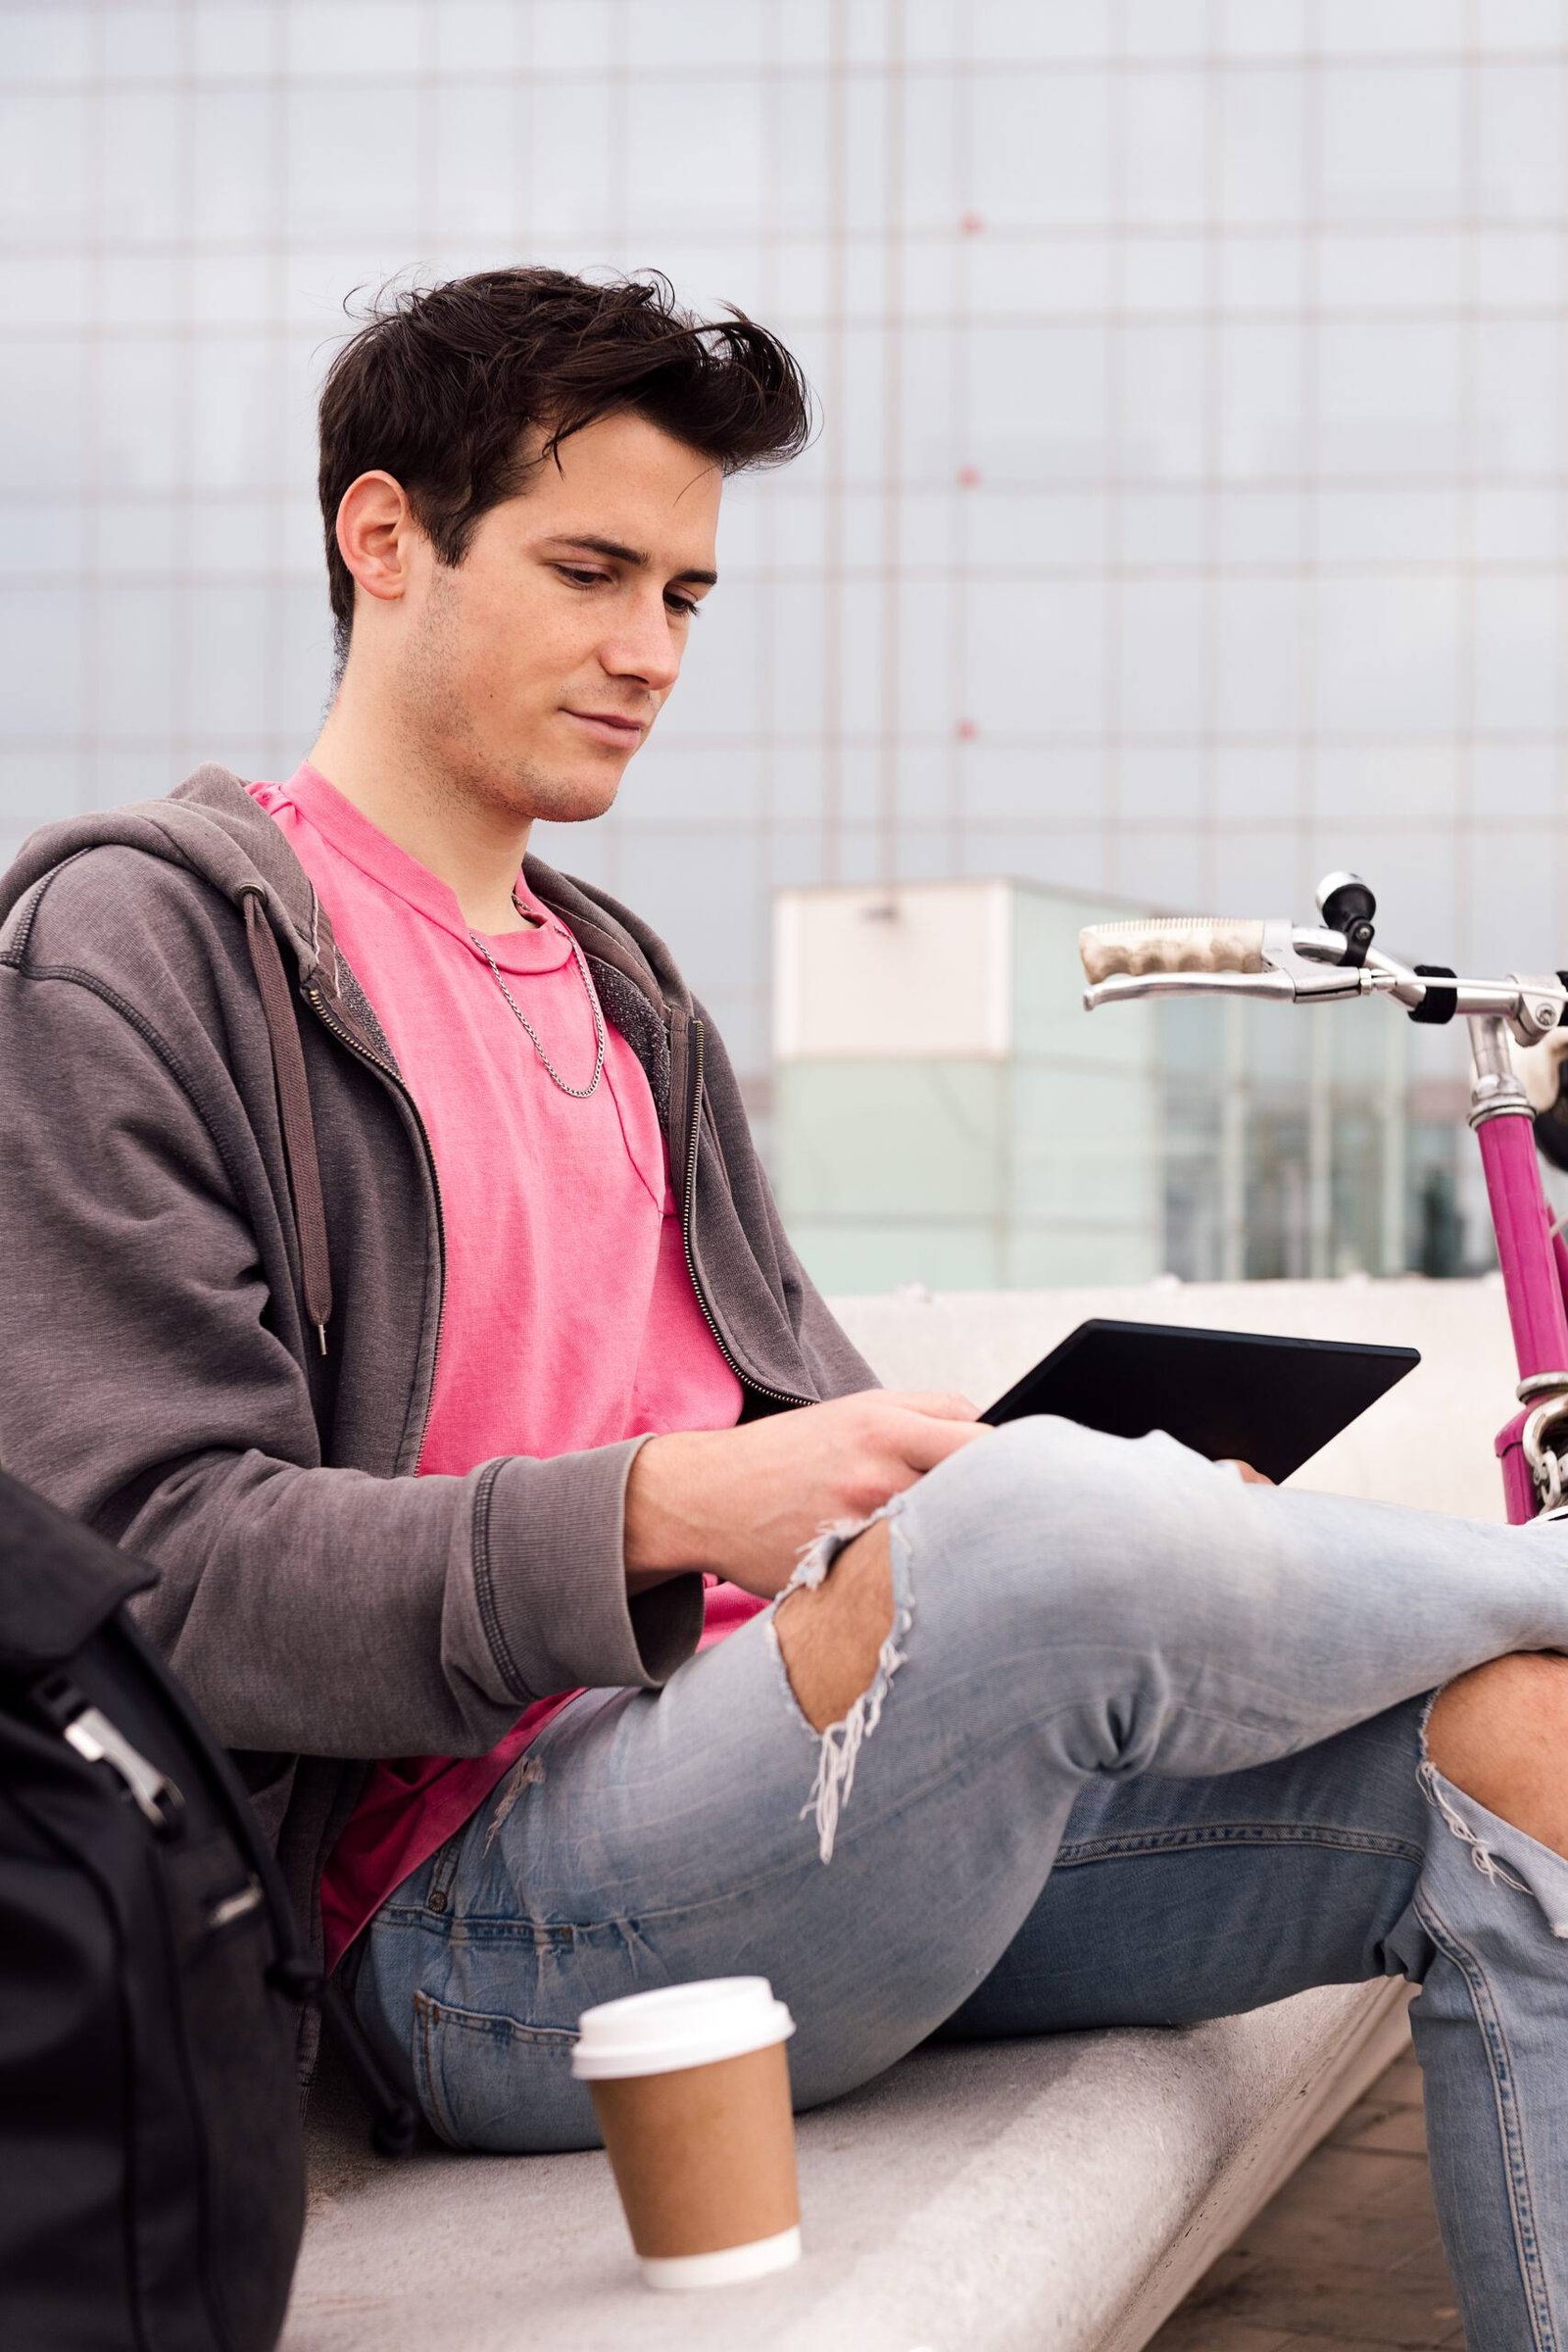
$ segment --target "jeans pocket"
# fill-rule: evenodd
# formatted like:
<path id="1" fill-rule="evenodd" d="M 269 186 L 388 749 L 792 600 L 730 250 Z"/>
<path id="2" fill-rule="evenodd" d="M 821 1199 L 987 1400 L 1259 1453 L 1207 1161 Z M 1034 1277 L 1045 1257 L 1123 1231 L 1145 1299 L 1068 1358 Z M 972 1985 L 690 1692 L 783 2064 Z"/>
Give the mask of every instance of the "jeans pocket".
<path id="1" fill-rule="evenodd" d="M 419 2101 L 427 2122 L 438 2136 L 455 2148 L 502 2153 L 546 2153 L 599 2146 L 600 2138 L 587 2087 L 571 2078 L 570 2063 L 577 2036 L 572 2031 L 528 2026 L 509 2016 L 456 2008 L 419 1990 L 414 1994 L 413 2070 Z"/>

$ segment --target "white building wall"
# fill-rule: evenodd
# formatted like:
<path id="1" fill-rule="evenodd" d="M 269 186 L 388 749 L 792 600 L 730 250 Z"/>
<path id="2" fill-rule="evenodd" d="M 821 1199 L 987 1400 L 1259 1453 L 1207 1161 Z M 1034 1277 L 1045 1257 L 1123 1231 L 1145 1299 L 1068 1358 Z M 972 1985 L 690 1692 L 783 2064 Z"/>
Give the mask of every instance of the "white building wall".
<path id="1" fill-rule="evenodd" d="M 693 300 L 748 305 L 794 340 L 822 396 L 822 436 L 798 467 L 732 494 L 719 593 L 695 635 L 688 679 L 609 824 L 547 850 L 637 901 L 670 933 L 765 1102 L 770 892 L 789 883 L 1007 875 L 1157 904 L 1304 908 L 1320 871 L 1357 865 L 1380 887 L 1391 940 L 1424 959 L 1496 966 L 1566 962 L 1563 668 L 1568 563 L 1566 31 L 1560 0 L 3 0 L 0 24 L 0 848 L 61 811 L 159 791 L 199 758 L 286 772 L 315 729 L 327 680 L 326 612 L 312 492 L 312 393 L 356 288 L 514 260 L 666 269 Z"/>

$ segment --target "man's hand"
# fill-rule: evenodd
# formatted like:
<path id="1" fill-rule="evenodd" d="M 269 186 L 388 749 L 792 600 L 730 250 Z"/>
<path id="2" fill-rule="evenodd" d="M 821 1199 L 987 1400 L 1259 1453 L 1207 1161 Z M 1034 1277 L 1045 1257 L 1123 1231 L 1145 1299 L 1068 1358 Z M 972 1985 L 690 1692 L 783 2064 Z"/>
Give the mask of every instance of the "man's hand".
<path id="1" fill-rule="evenodd" d="M 760 1596 L 772 1597 L 787 1582 L 801 1550 L 826 1522 L 865 1517 L 960 1447 L 991 1433 L 971 1402 L 956 1395 L 874 1391 L 780 1413 L 726 1431 L 660 1434 L 642 1446 L 632 1466 L 625 1502 L 624 1557 L 629 1585 L 633 1591 L 695 1568 L 716 1574 Z"/>

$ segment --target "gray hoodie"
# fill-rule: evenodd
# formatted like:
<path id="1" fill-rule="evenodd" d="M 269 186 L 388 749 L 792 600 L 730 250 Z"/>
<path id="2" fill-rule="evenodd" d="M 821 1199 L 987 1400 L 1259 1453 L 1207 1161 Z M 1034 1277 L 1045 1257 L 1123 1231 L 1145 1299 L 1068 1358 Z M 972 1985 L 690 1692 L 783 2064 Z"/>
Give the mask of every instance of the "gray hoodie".
<path id="1" fill-rule="evenodd" d="M 444 1291 L 441 1205 L 429 1142 L 380 1028 L 282 831 L 228 772 L 204 767 L 168 799 L 66 821 L 31 837 L 0 888 L 0 1463 L 158 1568 L 159 1582 L 138 1603 L 143 1621 L 240 1763 L 317 1947 L 320 1869 L 376 1757 L 485 1752 L 531 1700 L 574 1685 L 658 1687 L 694 1649 L 702 1615 L 701 1579 L 687 1575 L 628 1600 L 622 1561 L 622 1500 L 637 1440 L 552 1459 L 499 1458 L 458 1477 L 415 1478 L 432 1385 Z M 587 954 L 606 1012 L 640 1057 L 666 1130 L 697 1298 L 745 1390 L 747 1416 L 871 1386 L 873 1376 L 829 1314 L 789 1246 L 756 1155 L 729 1061 L 658 937 L 610 898 L 528 861 L 529 886 L 570 926 Z"/>

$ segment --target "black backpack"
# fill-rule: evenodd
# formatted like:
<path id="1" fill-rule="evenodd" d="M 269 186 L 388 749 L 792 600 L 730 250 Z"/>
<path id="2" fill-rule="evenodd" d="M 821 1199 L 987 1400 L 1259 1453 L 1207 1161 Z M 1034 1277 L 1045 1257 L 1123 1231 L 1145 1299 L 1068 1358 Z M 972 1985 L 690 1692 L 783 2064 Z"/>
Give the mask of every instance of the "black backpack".
<path id="1" fill-rule="evenodd" d="M 154 1575 L 0 1473 L 0 2336 L 10 2352 L 270 2352 L 279 2335 L 303 2225 L 305 2166 L 295 2061 L 301 2006 L 324 1990 L 300 1951 L 289 1902 L 241 1783 L 172 1674 L 137 1632 L 122 1603 Z M 390 2153 L 413 2136 L 407 2110 L 383 2117 L 377 2142 Z"/>

